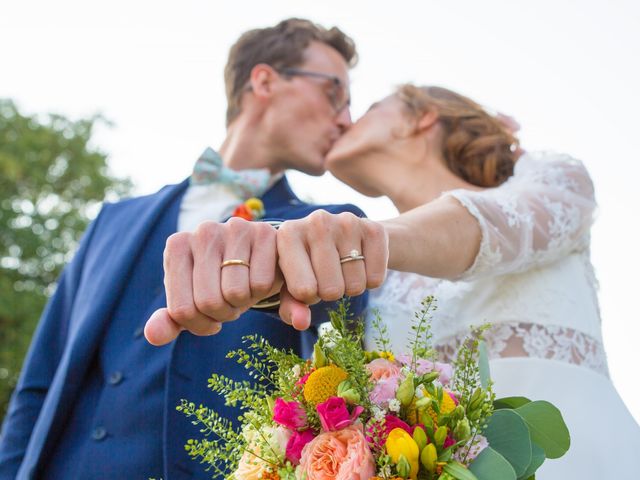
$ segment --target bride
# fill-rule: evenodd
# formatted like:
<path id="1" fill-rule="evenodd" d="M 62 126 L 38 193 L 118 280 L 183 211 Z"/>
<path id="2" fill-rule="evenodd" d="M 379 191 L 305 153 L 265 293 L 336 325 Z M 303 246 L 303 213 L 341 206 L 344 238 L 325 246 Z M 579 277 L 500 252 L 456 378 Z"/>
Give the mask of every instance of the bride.
<path id="1" fill-rule="evenodd" d="M 582 163 L 566 155 L 551 153 L 522 153 L 512 131 L 470 99 L 443 88 L 406 85 L 374 106 L 339 139 L 327 158 L 330 172 L 366 196 L 387 195 L 403 215 L 383 223 L 389 235 L 389 264 L 392 268 L 383 286 L 371 292 L 370 305 L 380 311 L 396 351 L 404 350 L 412 315 L 424 297 L 434 294 L 439 304 L 433 323 L 434 341 L 448 361 L 470 326 L 490 322 L 487 341 L 497 396 L 521 395 L 550 401 L 560 408 L 572 435 L 572 446 L 566 457 L 545 463 L 538 476 L 543 479 L 588 478 L 614 478 L 635 470 L 635 456 L 640 450 L 640 430 L 610 381 L 602 339 L 596 280 L 590 260 L 590 230 L 596 205 L 592 183 Z M 366 337 L 367 347 L 374 348 L 371 331 Z"/>

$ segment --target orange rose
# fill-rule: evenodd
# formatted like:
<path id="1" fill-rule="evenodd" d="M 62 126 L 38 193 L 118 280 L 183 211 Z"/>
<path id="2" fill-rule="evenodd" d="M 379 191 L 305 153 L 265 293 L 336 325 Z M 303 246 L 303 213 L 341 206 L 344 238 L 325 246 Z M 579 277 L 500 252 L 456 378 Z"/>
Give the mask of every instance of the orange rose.
<path id="1" fill-rule="evenodd" d="M 362 425 L 355 424 L 341 430 L 322 433 L 304 447 L 300 464 L 296 471 L 296 478 L 310 480 L 368 480 L 375 475 L 375 461 L 363 433 Z"/>

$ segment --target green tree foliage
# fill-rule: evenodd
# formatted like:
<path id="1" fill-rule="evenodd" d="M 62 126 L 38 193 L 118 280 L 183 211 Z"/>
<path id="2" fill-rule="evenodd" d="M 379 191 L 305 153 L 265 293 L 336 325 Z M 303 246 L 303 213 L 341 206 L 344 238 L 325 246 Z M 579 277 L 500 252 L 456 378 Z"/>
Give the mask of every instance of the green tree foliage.
<path id="1" fill-rule="evenodd" d="M 34 329 L 47 299 L 55 289 L 55 282 L 63 267 L 71 258 L 79 239 L 104 199 L 114 200 L 130 191 L 131 185 L 128 180 L 115 178 L 108 173 L 105 154 L 90 144 L 95 126 L 107 123 L 99 116 L 73 121 L 59 115 L 45 117 L 23 115 L 12 101 L 0 99 L 0 418 L 4 416 L 11 392 L 14 387 Z"/>

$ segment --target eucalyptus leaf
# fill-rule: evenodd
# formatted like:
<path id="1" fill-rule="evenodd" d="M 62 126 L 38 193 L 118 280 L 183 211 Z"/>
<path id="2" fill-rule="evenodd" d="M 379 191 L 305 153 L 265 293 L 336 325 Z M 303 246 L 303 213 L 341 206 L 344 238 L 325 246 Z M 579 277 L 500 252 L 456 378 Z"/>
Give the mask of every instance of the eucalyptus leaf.
<path id="1" fill-rule="evenodd" d="M 495 411 L 488 421 L 488 423 L 483 432 L 484 435 L 493 449 L 504 457 L 512 466 L 515 472 L 518 477 L 522 475 L 527 471 L 532 459 L 532 450 L 530 433 L 526 423 L 520 415 L 513 410 L 504 409 Z"/>
<path id="2" fill-rule="evenodd" d="M 494 400 L 493 405 L 495 410 L 502 409 L 515 409 L 521 406 L 531 402 L 531 400 L 525 397 L 513 396 L 515 397 L 506 397 Z"/>
<path id="3" fill-rule="evenodd" d="M 545 454 L 541 447 L 536 444 L 532 442 L 532 459 L 530 464 L 525 473 L 518 478 L 524 480 L 529 480 L 534 477 L 534 475 L 538 468 L 544 463 L 545 459 Z"/>
<path id="4" fill-rule="evenodd" d="M 532 441 L 543 449 L 546 457 L 551 459 L 558 458 L 565 454 L 568 450 L 570 446 L 570 434 L 560 412 L 555 406 L 548 402 L 544 401 L 533 401 L 515 409 L 514 411 L 521 415 L 527 424 L 530 432 Z"/>
<path id="5" fill-rule="evenodd" d="M 510 463 L 501 455 L 492 448 L 487 446 L 469 466 L 469 470 L 476 476 L 478 480 L 517 480 L 516 474 Z"/>

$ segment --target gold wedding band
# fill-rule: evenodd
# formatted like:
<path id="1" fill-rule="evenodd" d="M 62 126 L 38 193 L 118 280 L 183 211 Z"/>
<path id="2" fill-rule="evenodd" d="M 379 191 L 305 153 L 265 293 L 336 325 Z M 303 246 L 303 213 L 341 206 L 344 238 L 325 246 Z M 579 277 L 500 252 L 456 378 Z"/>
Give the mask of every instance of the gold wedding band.
<path id="1" fill-rule="evenodd" d="M 230 259 L 222 262 L 220 269 L 221 267 L 221 269 L 225 267 L 235 265 L 239 265 L 243 266 L 250 267 L 249 263 L 243 260 L 239 259 Z"/>
<path id="2" fill-rule="evenodd" d="M 350 251 L 348 255 L 340 258 L 340 263 L 342 264 L 353 261 L 360 260 L 364 260 L 365 258 L 359 251 L 354 249 Z"/>

